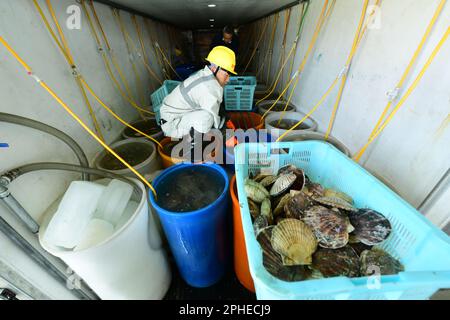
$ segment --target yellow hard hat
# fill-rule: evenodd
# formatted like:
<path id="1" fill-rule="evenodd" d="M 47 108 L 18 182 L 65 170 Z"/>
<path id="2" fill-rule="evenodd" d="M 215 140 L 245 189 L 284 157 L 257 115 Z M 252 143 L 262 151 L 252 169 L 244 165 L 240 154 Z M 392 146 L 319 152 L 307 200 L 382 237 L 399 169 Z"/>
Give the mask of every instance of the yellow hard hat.
<path id="1" fill-rule="evenodd" d="M 236 59 L 234 51 L 224 46 L 215 46 L 211 51 L 206 59 L 209 62 L 221 67 L 223 69 L 236 75 L 238 74 L 235 71 Z"/>

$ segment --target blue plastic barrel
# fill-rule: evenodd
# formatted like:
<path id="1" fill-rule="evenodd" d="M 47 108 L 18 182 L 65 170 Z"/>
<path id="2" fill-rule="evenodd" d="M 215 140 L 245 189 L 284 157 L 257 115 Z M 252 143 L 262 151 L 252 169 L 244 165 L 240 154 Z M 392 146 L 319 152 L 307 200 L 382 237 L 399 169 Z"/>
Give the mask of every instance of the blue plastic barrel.
<path id="1" fill-rule="evenodd" d="M 223 191 L 215 201 L 206 207 L 196 211 L 179 213 L 167 211 L 158 205 L 152 192 L 149 192 L 151 203 L 158 215 L 176 263 L 182 277 L 190 286 L 202 288 L 210 286 L 216 283 L 222 278 L 229 263 L 231 235 L 229 209 L 229 179 L 225 170 L 215 164 L 189 164 L 181 163 L 167 169 L 154 180 L 153 185 L 158 195 L 158 186 L 176 171 L 189 169 L 193 166 L 205 166 L 218 172 L 224 180 L 224 186 Z"/>

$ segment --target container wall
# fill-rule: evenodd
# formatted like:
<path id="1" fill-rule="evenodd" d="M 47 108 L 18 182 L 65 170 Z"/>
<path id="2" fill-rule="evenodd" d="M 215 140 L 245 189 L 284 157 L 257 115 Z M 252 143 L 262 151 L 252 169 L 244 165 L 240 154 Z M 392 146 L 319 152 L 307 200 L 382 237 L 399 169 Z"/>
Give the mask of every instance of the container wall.
<path id="1" fill-rule="evenodd" d="M 376 141 L 370 146 L 359 163 L 394 186 L 403 197 L 414 206 L 419 206 L 449 167 L 450 150 L 447 145 L 450 140 L 449 120 L 450 94 L 448 87 L 450 80 L 450 42 L 446 42 L 417 88 Z M 387 92 L 395 88 L 420 41 L 440 1 L 416 0 L 383 1 L 377 13 L 375 22 L 367 31 L 354 58 L 331 135 L 342 141 L 355 154 L 365 143 L 388 101 Z M 341 71 L 348 57 L 361 14 L 363 0 L 337 1 L 306 64 L 291 100 L 301 111 L 307 113 L 314 107 Z M 280 92 L 302 61 L 312 38 L 324 1 L 312 1 L 298 47 L 295 53 L 294 71 L 288 75 L 290 61 L 287 65 L 277 87 Z M 446 30 L 450 19 L 450 7 L 447 3 L 409 78 L 405 84 L 403 92 L 410 86 Z M 279 58 L 282 53 L 282 40 L 286 15 L 286 11 L 279 13 L 269 84 L 273 84 L 279 69 Z M 319 122 L 319 131 L 326 131 L 338 92 L 338 85 L 312 117 Z M 428 205 L 424 212 L 439 226 L 450 217 L 449 207 L 437 198 L 434 205 Z M 287 35 L 286 57 L 297 34 L 301 5 L 292 7 Z M 274 16 L 271 16 L 253 67 L 253 72 L 263 65 L 263 54 L 269 44 Z M 257 22 L 261 31 L 264 24 L 263 20 Z M 440 192 L 442 201 L 448 192 Z"/>
<path id="2" fill-rule="evenodd" d="M 13 1 L 0 1 L 0 25 L 1 35 L 33 69 L 92 130 L 93 124 L 70 69 L 63 56 L 44 25 L 32 1 L 25 0 Z M 102 147 L 90 136 L 31 78 L 2 46 L 0 52 L 0 95 L 2 99 L 0 111 L 34 119 L 58 128 L 68 134 L 79 143 L 92 163 L 92 158 Z M 105 103 L 127 121 L 138 120 L 138 113 L 121 97 L 108 76 L 103 61 L 91 32 L 85 15 L 79 3 L 73 0 L 52 1 L 57 18 L 62 27 L 79 72 Z M 32 129 L 0 122 L 0 142 L 7 142 L 11 147 L 0 150 L 0 172 L 26 164 L 38 162 L 55 162 L 78 163 L 72 151 L 57 139 Z M 136 50 L 132 50 L 137 60 L 135 61 L 139 82 L 133 72 L 127 50 L 121 31 L 109 7 L 95 2 L 96 9 L 104 29 L 118 62 L 129 84 L 134 99 L 142 105 L 149 105 L 151 92 L 159 85 L 137 57 Z M 32 216 L 39 221 L 44 210 L 59 196 L 64 192 L 71 180 L 80 176 L 59 172 L 40 172 L 26 175 L 11 184 L 10 191 Z M 8 261 L 14 261 L 14 266 L 32 279 L 28 279 L 51 297 L 66 298 L 74 298 L 63 287 L 58 284 L 43 270 L 32 263 L 30 258 L 17 249 L 4 235 L 0 234 L 0 257 Z M 123 126 L 104 110 L 90 97 L 91 102 L 106 143 L 110 143 L 119 137 Z M 149 21 L 149 26 L 169 60 L 173 58 L 173 43 L 178 41 L 177 30 L 158 22 Z M 143 17 L 136 16 L 148 56 L 149 64 L 159 78 L 163 80 L 163 73 L 154 53 Z M 0 215 L 21 232 L 29 241 L 38 246 L 36 239 L 25 231 L 10 214 L 7 209 L 0 205 Z M 136 30 L 129 13 L 122 11 L 120 13 L 127 31 L 136 47 L 140 49 Z M 65 12 L 73 6 L 80 9 L 81 29 L 69 30 L 66 25 L 67 21 L 74 17 L 72 13 Z M 50 21 L 45 1 L 37 0 Z"/>

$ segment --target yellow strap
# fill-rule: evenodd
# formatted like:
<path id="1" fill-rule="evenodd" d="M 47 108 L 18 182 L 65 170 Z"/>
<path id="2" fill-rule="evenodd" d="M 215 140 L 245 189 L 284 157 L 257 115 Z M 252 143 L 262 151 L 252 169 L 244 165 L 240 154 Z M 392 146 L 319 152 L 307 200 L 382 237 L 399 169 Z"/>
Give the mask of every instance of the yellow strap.
<path id="1" fill-rule="evenodd" d="M 446 41 L 447 41 L 450 35 L 450 27 L 448 27 L 445 33 L 423 67 L 420 72 L 399 102 L 394 108 L 391 113 L 381 126 L 377 130 L 374 135 L 370 137 L 369 141 L 365 144 L 355 156 L 354 160 L 358 162 L 368 147 L 382 132 L 393 118 L 400 108 L 402 107 L 409 97 L 417 87 L 426 72 Z"/>
<path id="2" fill-rule="evenodd" d="M 105 65 L 117 88 L 119 92 L 125 100 L 129 102 L 131 106 L 137 109 L 141 117 L 144 118 L 141 108 L 136 108 L 137 104 L 133 97 L 128 81 L 124 75 L 122 70 L 118 63 L 109 41 L 107 36 L 104 30 L 101 22 L 97 14 L 94 3 L 90 0 L 89 4 L 97 25 L 102 35 L 104 41 L 108 49 L 110 56 L 111 61 L 113 65 L 117 71 L 122 82 L 125 88 L 127 96 L 125 94 L 118 83 L 112 71 L 108 61 L 104 58 L 106 64 Z M 132 65 L 136 80 L 136 85 L 140 83 L 140 79 L 136 72 L 134 72 L 135 68 Z M 89 21 L 90 20 L 90 16 L 86 8 L 85 11 Z M 141 103 L 144 104 L 145 99 L 143 99 L 141 92 Z M 93 27 L 94 31 L 96 29 Z"/>
<path id="3" fill-rule="evenodd" d="M 265 25 L 264 23 L 263 31 L 260 36 L 258 41 L 248 62 L 247 63 L 246 67 L 244 69 L 243 73 L 245 74 L 247 70 L 255 55 L 256 51 L 257 50 L 264 35 L 267 29 L 269 20 L 266 20 Z"/>
<path id="4" fill-rule="evenodd" d="M 93 13 L 94 18 L 99 28 L 106 45 L 108 50 L 110 51 L 112 50 L 105 32 L 103 28 L 100 20 L 97 14 L 93 0 L 90 0 L 89 3 L 91 9 Z M 83 2 L 85 1 L 83 0 L 82 0 Z"/>
<path id="5" fill-rule="evenodd" d="M 339 79 L 340 78 L 336 78 L 325 94 L 322 97 L 316 105 L 311 109 L 309 113 L 296 124 L 291 128 L 288 130 L 277 139 L 277 142 L 282 141 L 282 140 L 287 134 L 293 130 L 294 130 L 300 125 L 307 119 L 316 111 L 318 107 L 320 107 L 328 96 L 332 91 L 337 84 Z"/>
<path id="6" fill-rule="evenodd" d="M 285 13 L 285 19 L 284 32 L 282 44 L 282 52 L 278 65 L 279 67 L 282 66 L 285 60 L 286 52 L 287 32 L 290 24 L 291 12 L 291 8 L 289 8 Z M 284 83 L 284 74 L 282 73 L 281 79 L 281 83 Z"/>
<path id="7" fill-rule="evenodd" d="M 59 33 L 60 39 L 61 37 L 61 42 L 59 41 L 49 23 L 42 10 L 36 0 L 33 0 L 34 4 L 52 37 L 57 44 L 67 61 L 73 72 L 75 77 L 75 81 L 82 95 L 84 101 L 86 105 L 95 129 L 100 138 L 104 139 L 102 134 L 101 129 L 94 112 L 91 104 L 88 98 L 84 89 L 79 80 L 79 74 L 72 57 L 68 45 L 67 41 L 57 19 L 52 6 L 50 0 L 46 0 L 47 7 L 52 17 L 54 23 Z"/>
<path id="8" fill-rule="evenodd" d="M 146 19 L 145 22 L 147 30 L 147 32 L 149 36 L 150 42 L 152 46 L 154 54 L 157 59 L 159 65 L 164 75 L 165 79 L 169 79 L 170 78 L 164 66 L 164 64 L 161 58 L 158 50 L 157 50 L 155 45 L 156 41 L 153 35 L 152 29 L 150 25 L 150 21 Z"/>
<path id="9" fill-rule="evenodd" d="M 331 13 L 332 6 L 328 7 L 329 0 L 325 0 L 325 2 L 321 12 L 317 21 L 315 31 L 309 45 L 302 62 L 296 72 L 297 76 L 292 78 L 279 96 L 276 102 L 278 102 L 284 94 L 289 88 L 292 83 L 294 78 L 296 78 L 294 90 L 299 80 L 299 76 L 303 70 L 311 52 L 314 47 L 316 43 L 321 30 L 324 23 Z M 268 111 L 270 111 L 274 107 L 276 103 L 275 102 Z M 287 109 L 287 103 L 285 109 Z M 334 2 L 336 0 L 333 0 L 333 4 Z"/>
<path id="10" fill-rule="evenodd" d="M 121 157 L 112 149 L 85 124 L 82 119 L 81 119 L 73 112 L 69 106 L 65 104 L 47 84 L 43 81 L 38 78 L 32 73 L 32 69 L 25 63 L 5 40 L 0 35 L 0 42 L 17 61 L 22 65 L 29 75 L 32 75 L 37 82 L 63 107 L 66 112 L 70 114 L 83 128 L 86 131 L 101 145 L 118 159 L 122 163 L 136 175 L 145 184 L 152 190 L 153 194 L 157 197 L 156 191 L 150 183 L 138 172 L 127 162 Z"/>
<path id="11" fill-rule="evenodd" d="M 108 111 L 115 118 L 123 124 L 128 127 L 144 136 L 152 141 L 162 148 L 162 146 L 157 140 L 136 128 L 124 120 L 119 116 L 110 108 L 97 96 L 93 90 L 82 77 L 81 79 L 82 83 L 90 93 L 104 109 Z"/>
<path id="12" fill-rule="evenodd" d="M 130 45 L 132 46 L 134 51 L 137 52 L 139 51 L 133 41 L 131 37 L 127 31 L 123 23 L 120 13 L 114 8 L 113 7 L 113 12 L 119 24 L 124 38 L 128 48 L 129 48 L 131 55 L 131 47 L 128 45 L 132 44 Z M 162 81 L 161 80 L 147 63 L 144 58 L 140 55 L 139 55 L 144 65 L 151 76 L 158 81 L 158 83 L 162 85 Z"/>
<path id="13" fill-rule="evenodd" d="M 411 71 L 417 60 L 435 25 L 441 13 L 446 2 L 446 0 L 441 0 L 441 1 L 436 10 L 428 26 L 424 35 L 423 36 L 421 41 L 414 54 L 396 87 L 397 88 L 402 88 Z M 371 133 L 369 138 L 373 136 L 376 132 L 386 115 L 388 111 L 391 107 L 393 103 L 393 100 L 390 100 L 384 109 L 374 128 Z"/>
<path id="14" fill-rule="evenodd" d="M 351 52 L 348 58 L 347 57 L 347 62 L 344 69 L 348 71 L 348 67 L 352 60 L 352 59 L 356 52 L 356 49 L 361 41 L 366 30 L 371 17 L 373 16 L 374 12 L 369 16 L 369 19 L 363 29 L 362 23 L 364 23 L 365 18 L 365 14 L 367 10 L 368 0 L 366 0 L 366 3 L 364 4 L 359 26 L 354 39 Z M 327 98 L 338 82 L 341 76 L 339 75 L 325 93 L 319 101 L 319 102 L 312 110 L 308 115 L 311 115 L 325 100 Z M 280 123 L 290 102 L 293 95 L 294 90 L 292 90 L 283 112 L 281 115 L 278 123 Z M 304 120 L 303 120 L 287 131 L 285 135 L 300 125 Z M 294 88 L 295 90 L 298 81 L 295 82 Z M 378 5 L 380 0 L 377 0 L 376 6 Z M 332 6 L 335 4 L 333 2 Z M 346 75 L 344 73 L 342 76 Z M 328 13 L 327 16 L 328 19 Z"/>
<path id="15" fill-rule="evenodd" d="M 276 32 L 278 28 L 279 14 L 276 15 L 276 16 L 274 29 L 271 41 L 271 48 L 269 52 L 269 62 L 268 66 L 267 71 L 266 83 L 269 83 L 270 76 L 271 72 L 271 68 L 272 64 L 274 47 L 275 42 L 275 38 Z"/>

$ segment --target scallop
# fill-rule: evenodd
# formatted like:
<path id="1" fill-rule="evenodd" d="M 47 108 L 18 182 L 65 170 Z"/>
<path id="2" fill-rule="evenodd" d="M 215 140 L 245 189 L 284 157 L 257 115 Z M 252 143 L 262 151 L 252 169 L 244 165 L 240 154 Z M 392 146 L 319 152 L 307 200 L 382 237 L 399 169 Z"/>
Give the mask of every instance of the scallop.
<path id="1" fill-rule="evenodd" d="M 349 246 L 344 247 L 339 249 L 328 249 L 320 248 L 313 256 L 313 268 L 319 270 L 324 277 L 337 277 L 341 276 L 350 277 L 358 277 L 360 272 L 360 263 L 358 255 L 353 248 Z"/>
<path id="2" fill-rule="evenodd" d="M 352 234 L 354 238 L 365 244 L 369 246 L 377 245 L 383 242 L 390 235 L 392 228 L 389 220 L 385 218 L 382 214 L 374 210 L 366 209 L 361 209 L 356 212 L 352 212 L 349 214 L 349 218 L 352 224 L 355 228 L 354 232 Z"/>
<path id="3" fill-rule="evenodd" d="M 270 197 L 269 193 L 261 184 L 246 178 L 245 183 L 245 191 L 246 193 L 248 198 L 257 203 L 262 203 L 263 200 Z"/>
<path id="4" fill-rule="evenodd" d="M 257 238 L 257 239 L 262 249 L 263 259 L 263 265 L 268 272 L 273 276 L 281 280 L 290 282 L 297 281 L 305 280 L 309 274 L 307 269 L 303 266 L 284 266 L 282 260 L 281 255 L 274 250 L 271 244 L 271 238 L 272 234 L 273 226 L 269 226 L 269 227 L 262 229 Z"/>
<path id="5" fill-rule="evenodd" d="M 273 185 L 270 191 L 270 195 L 274 197 L 278 196 L 289 190 L 289 188 L 293 185 L 297 178 L 295 174 L 291 173 L 286 173 L 288 174 L 283 174 L 279 176 Z"/>
<path id="6" fill-rule="evenodd" d="M 310 265 L 312 262 L 312 254 L 317 250 L 317 242 L 314 234 L 309 227 L 299 220 L 293 219 L 284 219 L 276 225 L 272 232 L 271 243 L 275 251 L 281 255 L 283 261 L 283 265 Z"/>
<path id="7" fill-rule="evenodd" d="M 313 204 L 309 197 L 305 194 L 303 192 L 299 192 L 288 201 L 285 206 L 284 210 L 287 218 L 300 219 L 303 217 L 305 210 L 309 209 Z"/>
<path id="8" fill-rule="evenodd" d="M 366 250 L 361 253 L 360 258 L 360 270 L 362 275 L 369 276 L 376 274 L 383 275 L 394 275 L 400 272 L 404 271 L 404 267 L 400 262 L 385 251 L 381 249 L 375 248 L 370 249 L 372 250 Z"/>
<path id="9" fill-rule="evenodd" d="M 324 248 L 335 249 L 341 248 L 346 246 L 349 240 L 349 233 L 353 231 L 354 229 L 347 217 L 336 209 L 329 209 L 322 206 L 314 206 L 306 211 L 302 220 L 312 229 L 318 241 L 320 246 Z"/>

